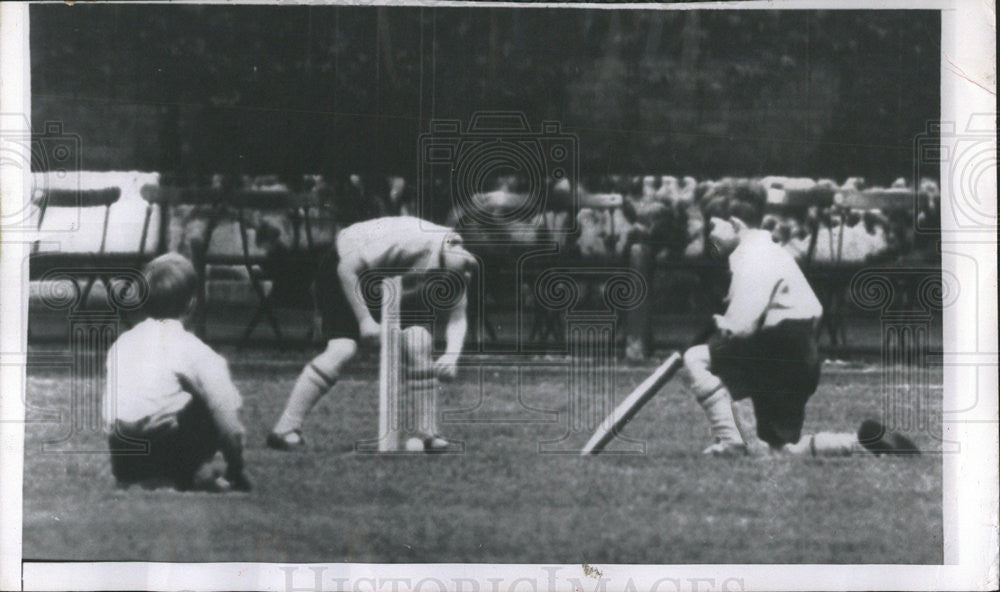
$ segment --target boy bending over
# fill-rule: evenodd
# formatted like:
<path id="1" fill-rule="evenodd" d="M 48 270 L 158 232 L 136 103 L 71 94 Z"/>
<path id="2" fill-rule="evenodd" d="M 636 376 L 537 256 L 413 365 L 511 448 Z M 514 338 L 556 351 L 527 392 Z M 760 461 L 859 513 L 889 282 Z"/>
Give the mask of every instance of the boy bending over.
<path id="1" fill-rule="evenodd" d="M 414 217 L 396 216 L 368 220 L 346 227 L 338 233 L 334 247 L 320 263 L 313 287 L 316 306 L 322 318 L 322 330 L 327 343 L 325 350 L 306 364 L 294 385 L 283 412 L 265 442 L 271 448 L 288 451 L 303 447 L 302 425 L 311 409 L 336 384 L 345 365 L 353 359 L 360 345 L 378 345 L 380 312 L 379 303 L 366 298 L 361 287 L 363 274 L 380 271 L 403 277 L 404 293 L 401 297 L 402 331 L 401 344 L 407 369 L 404 379 L 417 409 L 417 430 L 427 452 L 446 450 L 450 444 L 437 430 L 436 391 L 439 380 L 450 380 L 455 377 L 467 330 L 467 285 L 476 262 L 464 247 L 461 236 L 452 230 Z M 427 305 L 421 301 L 422 281 L 439 272 L 453 273 L 459 280 L 439 312 L 446 318 L 445 351 L 436 360 L 432 359 L 432 334 L 423 323 L 410 323 L 405 317 L 414 312 L 427 312 Z"/>
<path id="2" fill-rule="evenodd" d="M 769 453 L 814 456 L 846 456 L 860 451 L 878 454 L 915 454 L 919 452 L 913 442 L 900 434 L 886 431 L 882 424 L 871 419 L 863 422 L 857 433 L 823 433 L 801 436 L 806 404 L 818 385 L 821 362 L 818 354 L 817 327 L 824 310 L 793 257 L 771 239 L 771 233 L 760 229 L 767 197 L 762 187 L 752 182 L 737 182 L 705 205 L 705 220 L 710 220 L 707 244 L 715 256 L 728 257 L 731 277 L 726 314 L 714 316 L 716 330 L 707 343 L 689 348 L 684 355 L 688 386 L 704 410 L 709 421 L 714 442 L 703 452 L 716 455 Z"/>
<path id="3" fill-rule="evenodd" d="M 231 379 L 226 361 L 198 338 L 185 330 L 183 323 L 196 305 L 197 279 L 193 265 L 179 254 L 166 254 L 151 261 L 142 271 L 148 287 L 148 298 L 143 307 L 149 318 L 119 336 L 107 354 L 107 388 L 104 411 L 111 434 L 109 438 L 112 472 L 120 487 L 138 484 L 147 488 L 165 486 L 183 490 L 249 490 L 251 485 L 243 464 L 243 427 L 237 415 L 242 400 Z M 220 450 L 226 463 L 224 477 L 211 464 Z"/>

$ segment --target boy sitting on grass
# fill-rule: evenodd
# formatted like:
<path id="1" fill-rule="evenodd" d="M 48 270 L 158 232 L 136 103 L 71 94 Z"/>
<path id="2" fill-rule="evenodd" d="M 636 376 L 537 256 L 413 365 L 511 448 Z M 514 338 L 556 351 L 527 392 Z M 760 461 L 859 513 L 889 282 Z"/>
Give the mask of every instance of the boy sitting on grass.
<path id="1" fill-rule="evenodd" d="M 728 257 L 731 277 L 726 314 L 714 316 L 716 329 L 706 344 L 696 345 L 684 353 L 688 386 L 709 419 L 714 442 L 703 452 L 714 455 L 773 454 L 816 456 L 845 456 L 861 452 L 877 454 L 919 454 L 917 447 L 906 436 L 886 430 L 880 422 L 866 419 L 856 433 L 824 433 L 802 436 L 806 403 L 818 386 L 821 362 L 818 354 L 817 331 L 823 310 L 820 303 L 793 257 L 772 239 L 771 233 L 760 229 L 767 195 L 761 184 L 736 180 L 704 205 L 704 218 L 710 222 L 707 245 L 714 256 Z"/>
<path id="2" fill-rule="evenodd" d="M 185 330 L 183 323 L 194 309 L 197 299 L 197 276 L 192 264 L 180 254 L 171 253 L 156 258 L 144 268 L 143 275 L 149 292 L 143 309 L 148 318 L 119 336 L 108 352 L 105 418 L 111 433 L 109 440 L 112 472 L 120 488 L 138 484 L 145 488 L 172 487 L 182 491 L 197 490 L 220 492 L 233 489 L 247 491 L 252 487 L 243 464 L 243 427 L 237 415 L 242 399 L 231 379 L 227 362 L 197 337 Z M 211 464 L 218 450 L 222 452 L 226 465 L 224 476 Z"/>

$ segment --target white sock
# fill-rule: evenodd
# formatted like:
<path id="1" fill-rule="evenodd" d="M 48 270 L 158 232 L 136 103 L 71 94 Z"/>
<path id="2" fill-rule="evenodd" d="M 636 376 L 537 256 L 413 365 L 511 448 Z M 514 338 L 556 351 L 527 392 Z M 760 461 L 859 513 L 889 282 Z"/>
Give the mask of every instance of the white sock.
<path id="1" fill-rule="evenodd" d="M 786 445 L 781 451 L 801 456 L 828 457 L 847 457 L 865 450 L 858 440 L 856 434 L 850 433 L 837 433 L 824 432 L 803 436 L 797 443 Z"/>
<path id="2" fill-rule="evenodd" d="M 335 379 L 320 372 L 311 362 L 302 371 L 293 387 L 284 411 L 272 431 L 279 434 L 283 434 L 295 429 L 300 429 L 307 415 L 325 393 L 336 383 Z"/>
<path id="3" fill-rule="evenodd" d="M 704 411 L 709 422 L 713 439 L 723 442 L 743 442 L 734 418 L 731 395 L 725 387 L 720 387 L 706 397 L 697 399 Z"/>

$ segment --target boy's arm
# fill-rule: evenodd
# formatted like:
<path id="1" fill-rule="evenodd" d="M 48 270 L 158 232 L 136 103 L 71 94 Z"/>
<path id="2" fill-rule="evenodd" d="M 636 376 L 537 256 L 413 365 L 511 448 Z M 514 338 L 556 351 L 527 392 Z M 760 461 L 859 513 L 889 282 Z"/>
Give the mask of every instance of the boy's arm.
<path id="1" fill-rule="evenodd" d="M 715 315 L 717 327 L 724 332 L 728 332 L 735 337 L 745 337 L 757 332 L 774 291 L 775 285 L 766 269 L 751 269 L 743 268 L 733 270 L 730 290 L 730 302 L 725 314 L 721 316 Z"/>
<path id="2" fill-rule="evenodd" d="M 363 263 L 358 255 L 352 253 L 342 257 L 338 265 L 337 271 L 344 294 L 362 330 L 362 339 L 366 336 L 366 329 L 370 329 L 375 326 L 377 335 L 377 325 L 371 315 L 359 288 L 359 276 L 364 268 Z"/>
<path id="3" fill-rule="evenodd" d="M 249 489 L 249 481 L 244 472 L 243 449 L 244 429 L 237 412 L 242 402 L 239 393 L 232 381 L 227 361 L 202 343 L 200 347 L 192 347 L 192 369 L 190 376 L 184 377 L 190 382 L 193 391 L 192 395 L 200 397 L 205 404 L 219 432 L 220 448 L 227 465 L 225 477 L 238 489 Z"/>
<path id="4" fill-rule="evenodd" d="M 439 378 L 446 379 L 454 378 L 457 374 L 457 362 L 463 348 L 467 330 L 467 296 L 464 292 L 461 298 L 450 311 L 445 332 L 446 343 L 444 353 L 435 364 Z"/>
<path id="5" fill-rule="evenodd" d="M 379 336 L 379 326 L 372 316 L 363 297 L 359 284 L 359 276 L 370 267 L 371 254 L 363 256 L 371 247 L 369 238 L 354 225 L 341 231 L 337 237 L 335 247 L 340 258 L 337 270 L 342 290 L 358 323 L 361 341 L 370 344 L 377 343 Z"/>

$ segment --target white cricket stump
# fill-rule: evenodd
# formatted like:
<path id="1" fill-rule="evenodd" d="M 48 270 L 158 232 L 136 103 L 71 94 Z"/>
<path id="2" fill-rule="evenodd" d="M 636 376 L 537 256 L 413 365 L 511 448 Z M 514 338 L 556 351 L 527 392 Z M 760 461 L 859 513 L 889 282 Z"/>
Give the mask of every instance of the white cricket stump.
<path id="1" fill-rule="evenodd" d="M 381 302 L 378 417 L 378 435 L 376 439 L 359 442 L 354 449 L 359 453 L 396 454 L 406 455 L 418 452 L 424 454 L 423 438 L 437 433 L 437 411 L 438 383 L 431 356 L 431 343 L 427 344 L 425 355 L 404 351 L 407 337 L 401 327 L 401 302 L 403 294 L 402 277 L 397 276 L 381 279 Z M 416 438 L 420 441 L 419 450 L 407 448 L 407 439 Z M 463 446 L 451 446 L 447 453 L 462 452 Z M 408 359 L 416 354 L 416 360 Z"/>
<path id="2" fill-rule="evenodd" d="M 402 432 L 402 417 L 403 411 L 401 401 L 403 393 L 402 367 L 403 361 L 400 303 L 402 298 L 402 278 L 398 276 L 381 279 L 380 323 L 379 384 L 377 438 L 356 442 L 355 451 L 359 453 L 391 453 L 403 451 Z"/>
<path id="3" fill-rule="evenodd" d="M 379 398 L 378 438 L 377 452 L 396 452 L 401 450 L 401 386 L 402 362 L 400 316 L 400 302 L 402 298 L 402 277 L 397 276 L 382 279 L 380 337 Z"/>

